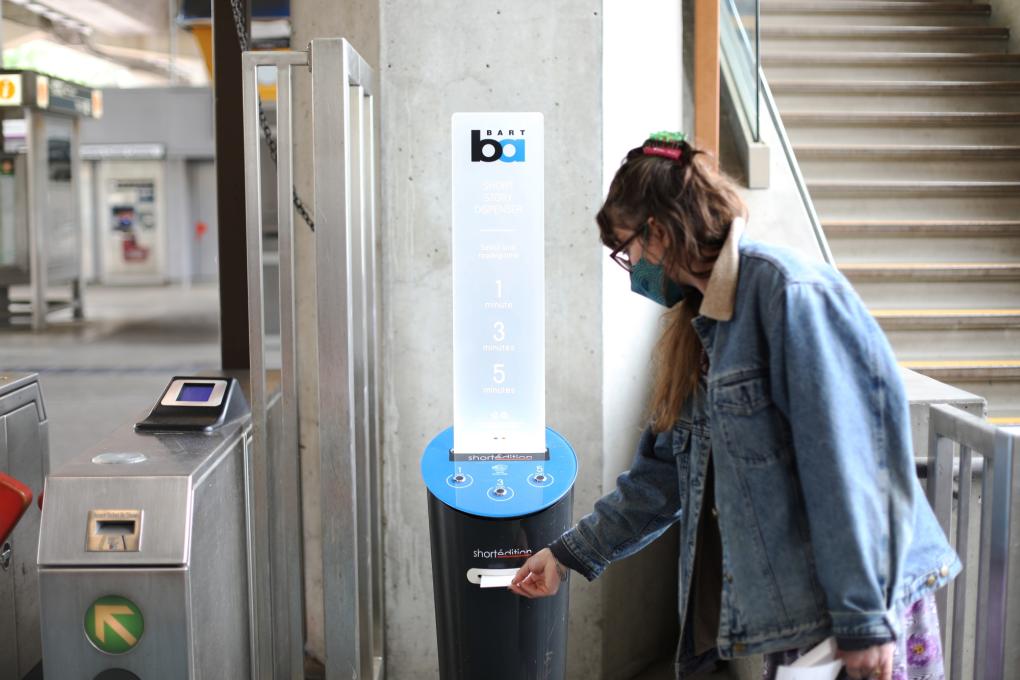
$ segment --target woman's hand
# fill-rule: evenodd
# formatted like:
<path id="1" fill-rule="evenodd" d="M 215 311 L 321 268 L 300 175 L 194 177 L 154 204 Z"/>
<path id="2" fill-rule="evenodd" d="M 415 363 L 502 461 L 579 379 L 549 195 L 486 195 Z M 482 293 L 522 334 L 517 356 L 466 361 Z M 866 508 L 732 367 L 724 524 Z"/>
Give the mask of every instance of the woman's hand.
<path id="1" fill-rule="evenodd" d="M 874 678 L 878 680 L 892 680 L 892 668 L 895 643 L 890 642 L 880 645 L 873 646 L 859 651 L 847 651 L 839 650 L 836 656 L 844 662 L 848 676 L 853 680 L 863 680 L 869 678 Z"/>
<path id="2" fill-rule="evenodd" d="M 559 562 L 548 548 L 543 548 L 525 562 L 514 576 L 509 589 L 519 595 L 530 598 L 535 598 L 555 595 L 558 590 L 560 583 L 566 576 L 566 568 Z"/>

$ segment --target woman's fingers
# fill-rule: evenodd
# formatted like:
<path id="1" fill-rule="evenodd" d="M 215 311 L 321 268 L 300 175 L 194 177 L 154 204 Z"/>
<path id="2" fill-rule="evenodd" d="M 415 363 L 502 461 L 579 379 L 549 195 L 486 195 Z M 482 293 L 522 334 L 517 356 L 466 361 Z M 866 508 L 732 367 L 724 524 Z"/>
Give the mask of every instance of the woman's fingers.
<path id="1" fill-rule="evenodd" d="M 511 591 L 523 596 L 531 598 L 553 595 L 557 592 L 559 584 L 558 562 L 547 548 L 540 551 L 528 559 L 515 574 L 509 587 Z"/>

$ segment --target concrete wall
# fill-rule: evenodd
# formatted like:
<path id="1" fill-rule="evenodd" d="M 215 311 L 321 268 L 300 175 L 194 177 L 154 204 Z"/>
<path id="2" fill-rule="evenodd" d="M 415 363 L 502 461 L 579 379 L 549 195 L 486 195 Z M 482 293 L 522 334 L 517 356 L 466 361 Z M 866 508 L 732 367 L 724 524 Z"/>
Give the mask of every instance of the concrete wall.
<path id="1" fill-rule="evenodd" d="M 997 26 L 1002 26 L 1010 28 L 1011 32 L 1008 51 L 1011 53 L 1016 53 L 1020 52 L 1020 3 L 1015 0 L 988 0 L 992 8 L 992 25 Z"/>
<path id="2" fill-rule="evenodd" d="M 602 491 L 602 354 L 601 272 L 603 255 L 592 222 L 601 198 L 601 84 L 596 72 L 601 60 L 601 1 L 567 0 L 555 3 L 510 3 L 482 0 L 442 3 L 412 3 L 383 0 L 381 27 L 383 210 L 383 365 L 385 405 L 386 564 L 388 675 L 393 679 L 437 677 L 436 642 L 425 497 L 419 473 L 419 457 L 428 440 L 452 421 L 450 197 L 450 115 L 457 111 L 498 110 L 543 112 L 546 132 L 546 283 L 547 421 L 572 442 L 582 460 L 574 499 L 578 515 L 588 510 Z M 602 613 L 599 589 L 574 580 L 572 588 L 569 677 L 601 678 Z"/>

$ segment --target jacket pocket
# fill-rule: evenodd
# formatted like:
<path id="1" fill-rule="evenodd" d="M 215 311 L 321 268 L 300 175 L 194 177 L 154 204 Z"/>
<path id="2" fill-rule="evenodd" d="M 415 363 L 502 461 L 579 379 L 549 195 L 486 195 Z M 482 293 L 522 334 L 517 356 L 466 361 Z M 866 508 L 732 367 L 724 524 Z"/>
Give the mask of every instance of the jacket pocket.
<path id="1" fill-rule="evenodd" d="M 751 465 L 766 465 L 789 459 L 791 451 L 789 429 L 783 416 L 771 399 L 768 380 L 764 375 L 756 373 L 751 375 L 745 374 L 734 380 L 725 380 L 714 387 L 713 401 L 728 456 L 736 463 Z"/>

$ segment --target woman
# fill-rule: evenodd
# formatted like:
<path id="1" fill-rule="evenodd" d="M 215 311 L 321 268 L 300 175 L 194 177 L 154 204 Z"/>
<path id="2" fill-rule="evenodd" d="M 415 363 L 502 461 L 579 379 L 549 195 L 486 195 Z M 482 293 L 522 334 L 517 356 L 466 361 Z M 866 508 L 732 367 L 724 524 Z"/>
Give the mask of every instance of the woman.
<path id="1" fill-rule="evenodd" d="M 617 479 L 617 489 L 597 502 L 592 513 L 521 566 L 510 589 L 527 598 L 554 594 L 569 567 L 592 581 L 611 562 L 639 551 L 673 524 L 679 524 L 681 636 L 676 664 L 679 678 L 709 666 L 717 659 L 764 653 L 763 678 L 825 638 L 834 635 L 849 678 L 943 678 L 933 594 L 962 568 L 934 517 L 915 476 L 906 395 L 888 342 L 844 277 L 829 266 L 810 262 L 789 250 L 743 238 L 744 208 L 731 183 L 679 134 L 659 133 L 628 153 L 597 217 L 602 242 L 612 249 L 611 257 L 630 272 L 632 290 L 669 308 L 657 353 L 649 426 L 641 438 L 632 467 Z"/>

